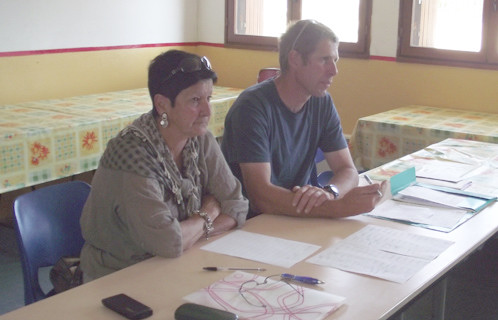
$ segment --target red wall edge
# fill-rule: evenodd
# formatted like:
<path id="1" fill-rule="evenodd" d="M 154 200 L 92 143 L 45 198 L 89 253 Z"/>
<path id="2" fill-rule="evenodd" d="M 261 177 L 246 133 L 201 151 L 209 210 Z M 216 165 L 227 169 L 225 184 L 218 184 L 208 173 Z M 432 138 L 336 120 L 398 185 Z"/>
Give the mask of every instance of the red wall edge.
<path id="1" fill-rule="evenodd" d="M 127 49 L 139 48 L 160 47 L 183 46 L 200 46 L 198 45 L 217 47 L 224 47 L 224 44 L 203 42 L 184 42 L 182 43 L 167 43 L 151 44 L 129 45 L 114 46 L 92 47 L 73 48 L 40 50 L 22 51 L 0 52 L 0 57 L 14 57 L 19 56 L 40 55 L 44 54 L 65 53 L 79 52 L 98 51 L 112 50 Z M 370 56 L 370 60 L 394 61 L 393 62 L 397 61 L 395 57 L 375 56 Z"/>

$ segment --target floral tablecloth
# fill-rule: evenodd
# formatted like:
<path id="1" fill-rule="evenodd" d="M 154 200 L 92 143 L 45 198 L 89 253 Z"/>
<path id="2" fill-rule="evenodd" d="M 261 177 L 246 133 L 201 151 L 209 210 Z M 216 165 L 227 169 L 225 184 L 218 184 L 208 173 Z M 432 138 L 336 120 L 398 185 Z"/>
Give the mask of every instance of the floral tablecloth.
<path id="1" fill-rule="evenodd" d="M 47 100 L 0 106 L 0 194 L 6 192 L 50 181 L 95 169 L 108 141 L 127 125 L 152 107 L 147 88 L 73 97 L 62 99 Z M 211 102 L 213 108 L 209 128 L 216 137 L 223 135 L 225 115 L 242 90 L 234 88 L 215 86 Z"/>
<path id="2" fill-rule="evenodd" d="M 365 117 L 359 119 L 353 132 L 350 145 L 353 158 L 358 169 L 365 170 L 374 168 L 448 138 L 464 139 L 495 143 L 498 143 L 498 114 L 487 113 L 423 106 L 412 105 Z"/>

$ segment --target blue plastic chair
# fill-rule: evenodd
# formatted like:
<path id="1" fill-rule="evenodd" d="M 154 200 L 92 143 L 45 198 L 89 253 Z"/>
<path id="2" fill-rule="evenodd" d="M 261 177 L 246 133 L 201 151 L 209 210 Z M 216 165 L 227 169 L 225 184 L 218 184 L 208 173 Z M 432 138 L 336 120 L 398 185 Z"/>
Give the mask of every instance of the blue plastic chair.
<path id="1" fill-rule="evenodd" d="M 325 160 L 324 154 L 320 148 L 318 148 L 315 157 L 315 163 L 313 168 L 312 171 L 310 179 L 311 184 L 318 187 L 323 187 L 328 184 L 334 173 L 330 170 L 324 171 L 319 174 L 317 174 L 317 170 L 316 165 L 317 164 L 324 160 Z"/>
<path id="2" fill-rule="evenodd" d="M 14 203 L 15 229 L 20 253 L 24 284 L 24 292 L 25 304 L 27 305 L 47 297 L 49 293 L 44 293 L 39 284 L 38 272 L 39 268 L 53 266 L 62 256 L 78 256 L 84 243 L 79 221 L 83 207 L 90 191 L 90 185 L 81 181 L 72 181 L 45 187 L 17 197 Z"/>

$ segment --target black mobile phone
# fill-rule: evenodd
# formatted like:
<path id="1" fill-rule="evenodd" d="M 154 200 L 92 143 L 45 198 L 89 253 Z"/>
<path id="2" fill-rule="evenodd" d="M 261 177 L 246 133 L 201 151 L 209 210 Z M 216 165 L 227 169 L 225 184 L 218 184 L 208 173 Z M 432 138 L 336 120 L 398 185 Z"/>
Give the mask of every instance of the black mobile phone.
<path id="1" fill-rule="evenodd" d="M 151 308 L 132 298 L 125 294 L 118 294 L 101 300 L 103 305 L 112 310 L 124 316 L 129 319 L 136 320 L 143 319 L 150 316 L 153 312 Z"/>
<path id="2" fill-rule="evenodd" d="M 230 312 L 192 303 L 185 303 L 176 309 L 175 314 L 175 319 L 178 320 L 239 320 L 238 315 Z"/>

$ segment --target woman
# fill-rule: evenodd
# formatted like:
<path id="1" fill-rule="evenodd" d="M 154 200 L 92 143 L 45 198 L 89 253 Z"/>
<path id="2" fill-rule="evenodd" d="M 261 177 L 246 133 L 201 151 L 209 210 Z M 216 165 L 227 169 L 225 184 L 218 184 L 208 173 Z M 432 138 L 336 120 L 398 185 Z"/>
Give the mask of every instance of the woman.
<path id="1" fill-rule="evenodd" d="M 92 181 L 92 190 L 83 210 L 81 224 L 85 243 L 81 255 L 81 265 L 86 281 L 97 278 L 156 255 L 170 258 L 179 256 L 200 239 L 241 226 L 245 221 L 249 203 L 241 194 L 241 186 L 228 167 L 216 141 L 207 128 L 211 113 L 210 99 L 217 76 L 211 67 L 207 58 L 176 50 L 171 50 L 156 57 L 149 66 L 149 90 L 153 105 L 152 110 L 141 116 L 109 142 Z"/>

